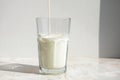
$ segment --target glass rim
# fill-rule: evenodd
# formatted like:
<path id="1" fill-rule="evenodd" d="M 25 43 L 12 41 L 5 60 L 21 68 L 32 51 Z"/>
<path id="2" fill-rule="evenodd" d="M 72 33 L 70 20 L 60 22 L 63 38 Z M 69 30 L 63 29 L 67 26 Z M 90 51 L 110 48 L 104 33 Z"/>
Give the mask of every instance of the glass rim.
<path id="1" fill-rule="evenodd" d="M 38 19 L 70 19 L 71 21 L 71 17 L 36 17 L 36 21 Z"/>

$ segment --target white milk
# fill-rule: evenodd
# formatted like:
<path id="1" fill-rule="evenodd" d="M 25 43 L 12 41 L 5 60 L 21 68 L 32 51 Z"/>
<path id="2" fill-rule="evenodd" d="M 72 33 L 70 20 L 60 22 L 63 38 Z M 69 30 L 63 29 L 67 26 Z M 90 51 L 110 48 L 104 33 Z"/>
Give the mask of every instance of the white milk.
<path id="1" fill-rule="evenodd" d="M 48 18 L 49 16 L 48 23 L 48 32 L 51 33 L 51 0 L 48 0 Z"/>
<path id="2" fill-rule="evenodd" d="M 49 34 L 49 35 L 42 37 L 38 38 L 38 44 L 39 52 L 39 56 L 40 60 L 39 58 L 40 65 L 44 68 L 48 69 L 61 68 L 65 67 L 66 63 L 67 49 L 68 45 L 67 47 L 68 43 L 68 37 L 64 35 L 58 34 Z"/>

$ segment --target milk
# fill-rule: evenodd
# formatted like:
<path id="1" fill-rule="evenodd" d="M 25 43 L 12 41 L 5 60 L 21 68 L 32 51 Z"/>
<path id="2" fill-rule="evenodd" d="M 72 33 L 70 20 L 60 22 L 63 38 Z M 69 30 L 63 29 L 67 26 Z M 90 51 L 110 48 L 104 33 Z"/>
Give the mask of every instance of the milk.
<path id="1" fill-rule="evenodd" d="M 68 45 L 67 47 L 68 43 L 68 37 L 66 35 L 58 34 L 48 34 L 48 35 L 40 37 L 39 39 L 38 37 L 38 42 L 39 56 L 40 59 L 39 60 L 40 66 L 43 68 L 50 69 L 61 68 L 65 67 L 66 63 L 67 49 Z"/>
<path id="2" fill-rule="evenodd" d="M 48 22 L 48 33 L 52 32 L 51 31 L 51 0 L 48 0 L 48 19 L 49 17 Z"/>

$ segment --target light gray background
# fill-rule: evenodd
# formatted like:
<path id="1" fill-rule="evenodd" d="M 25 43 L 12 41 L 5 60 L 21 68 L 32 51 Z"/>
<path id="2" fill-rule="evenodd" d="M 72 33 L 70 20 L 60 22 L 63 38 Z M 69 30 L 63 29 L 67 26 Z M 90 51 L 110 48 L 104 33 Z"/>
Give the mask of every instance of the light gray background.
<path id="1" fill-rule="evenodd" d="M 35 17 L 39 16 L 42 17 L 48 16 L 48 6 L 47 4 L 48 0 L 0 0 L 0 57 L 37 57 L 37 52 L 36 27 Z M 98 46 L 99 40 L 98 42 L 99 36 L 98 37 L 99 29 L 99 18 L 100 4 L 100 0 L 51 0 L 52 10 L 52 16 L 55 17 L 71 17 L 72 21 L 71 26 L 70 40 L 69 51 L 69 55 L 78 55 L 79 53 L 80 57 L 90 56 L 88 57 L 98 57 Z"/>
<path id="2" fill-rule="evenodd" d="M 100 17 L 100 35 L 99 33 L 100 37 L 100 50 L 99 48 L 100 52 L 100 57 L 113 57 L 115 58 L 120 57 L 120 0 L 101 0 L 101 9 L 100 14 L 101 12 Z"/>

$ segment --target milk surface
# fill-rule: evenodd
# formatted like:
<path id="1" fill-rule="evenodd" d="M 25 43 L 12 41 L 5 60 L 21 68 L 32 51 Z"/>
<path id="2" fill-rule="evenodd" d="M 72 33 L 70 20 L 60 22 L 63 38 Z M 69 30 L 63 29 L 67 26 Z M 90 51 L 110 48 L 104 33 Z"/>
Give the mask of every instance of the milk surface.
<path id="1" fill-rule="evenodd" d="M 38 44 L 39 52 L 39 56 L 40 60 L 39 58 L 40 65 L 44 68 L 48 69 L 61 68 L 65 67 L 66 63 L 67 50 L 68 44 L 68 37 L 66 35 L 58 34 L 51 34 L 38 38 Z"/>

